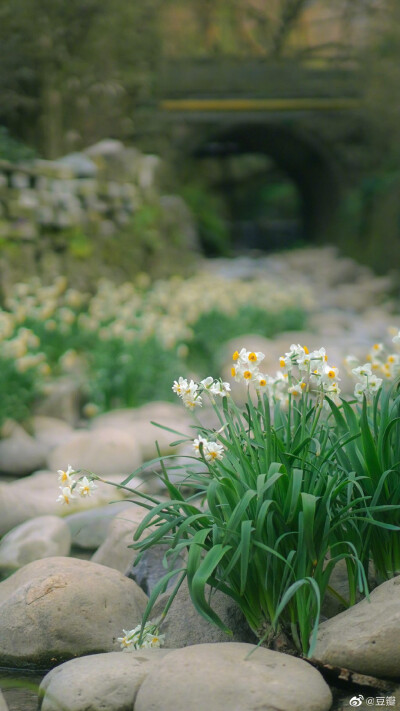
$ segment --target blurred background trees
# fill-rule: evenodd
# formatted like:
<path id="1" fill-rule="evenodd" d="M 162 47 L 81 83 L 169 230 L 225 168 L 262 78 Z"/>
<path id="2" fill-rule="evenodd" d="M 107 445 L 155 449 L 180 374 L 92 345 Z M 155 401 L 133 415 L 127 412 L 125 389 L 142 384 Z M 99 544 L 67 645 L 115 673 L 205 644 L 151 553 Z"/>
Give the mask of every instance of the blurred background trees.
<path id="1" fill-rule="evenodd" d="M 0 123 L 7 127 L 12 135 L 28 143 L 46 157 L 53 157 L 95 141 L 107 135 L 125 140 L 135 135 L 135 107 L 151 100 L 154 95 L 157 73 L 163 57 L 248 56 L 279 58 L 289 56 L 308 61 L 360 56 L 367 50 L 388 67 L 396 87 L 396 63 L 400 45 L 397 17 L 399 9 L 394 0 L 271 0 L 267 3 L 262 0 L 147 0 L 141 3 L 129 3 L 120 0 L 0 0 Z M 378 85 L 381 92 L 389 88 L 386 81 Z M 372 92 L 381 107 L 385 99 Z"/>
<path id="2" fill-rule="evenodd" d="M 13 134 L 33 146 L 46 157 L 51 158 L 111 134 L 123 138 L 132 133 L 132 109 L 136 100 L 145 98 L 151 87 L 152 72 L 158 44 L 155 40 L 156 0 L 148 0 L 144 3 L 127 3 L 121 0 L 9 0 L 2 0 L 0 6 L 0 120 Z"/>
<path id="3" fill-rule="evenodd" d="M 364 98 L 360 113 L 359 128 L 347 143 L 348 161 L 359 175 L 342 206 L 342 228 L 346 243 L 354 242 L 354 251 L 363 239 L 364 256 L 379 267 L 380 253 L 376 246 L 382 235 L 395 235 L 400 245 L 398 194 L 400 187 L 400 6 L 397 0 L 230 0 L 145 0 L 136 3 L 117 0 L 0 0 L 0 156 L 12 160 L 24 159 L 33 154 L 51 159 L 83 148 L 105 137 L 115 138 L 153 152 L 169 151 L 170 138 L 155 110 L 160 70 L 165 59 L 234 57 L 238 59 L 253 57 L 274 61 L 289 59 L 315 67 L 344 62 L 358 72 Z M 207 187 L 196 186 L 186 191 L 195 211 L 201 213 L 205 243 L 213 241 L 208 218 L 216 196 L 207 196 Z M 222 221 L 212 220 L 217 241 L 226 245 L 223 208 L 218 211 Z M 285 185 L 285 199 L 291 216 L 297 204 Z M 335 114 L 332 118 L 332 132 L 339 125 Z M 244 186 L 243 200 L 252 188 Z M 276 200 L 274 196 L 271 215 L 273 219 Z M 268 194 L 276 194 L 274 182 Z M 276 199 L 282 203 L 282 189 Z M 178 159 L 184 164 L 187 155 Z"/>

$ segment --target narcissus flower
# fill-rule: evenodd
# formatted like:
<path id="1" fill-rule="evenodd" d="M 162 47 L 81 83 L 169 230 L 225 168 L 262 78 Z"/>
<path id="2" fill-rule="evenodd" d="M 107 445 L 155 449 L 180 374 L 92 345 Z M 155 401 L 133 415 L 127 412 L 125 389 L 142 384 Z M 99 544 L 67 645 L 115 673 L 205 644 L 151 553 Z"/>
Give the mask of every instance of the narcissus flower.
<path id="1" fill-rule="evenodd" d="M 204 452 L 204 447 L 207 445 L 208 441 L 207 439 L 199 435 L 194 441 L 193 444 L 194 449 L 196 454 L 200 456 L 200 446 L 202 445 L 203 450 Z"/>
<path id="2" fill-rule="evenodd" d="M 164 644 L 165 636 L 159 634 L 157 625 L 147 621 L 142 632 L 142 625 L 140 624 L 132 630 L 123 630 L 123 636 L 116 639 L 120 644 L 123 651 L 130 652 L 142 648 L 159 648 Z M 142 640 L 140 641 L 141 631 L 142 633 Z"/>
<path id="3" fill-rule="evenodd" d="M 78 494 L 82 497 L 86 497 L 91 495 L 93 491 L 98 487 L 92 480 L 85 476 L 77 482 L 75 488 Z"/>
<path id="4" fill-rule="evenodd" d="M 58 479 L 60 483 L 64 486 L 70 486 L 75 481 L 73 477 L 72 476 L 75 472 L 75 471 L 71 465 L 68 465 L 68 467 L 66 471 L 62 470 L 57 471 L 58 475 Z"/>
<path id="5" fill-rule="evenodd" d="M 179 380 L 174 382 L 172 389 L 178 396 L 182 396 L 183 392 L 185 392 L 188 387 L 188 381 L 182 377 L 179 377 Z"/>
<path id="6" fill-rule="evenodd" d="M 372 367 L 370 363 L 365 363 L 365 364 L 357 367 L 352 370 L 352 374 L 363 379 L 368 378 L 372 376 Z"/>
<path id="7" fill-rule="evenodd" d="M 204 456 L 207 462 L 211 462 L 223 459 L 224 448 L 220 443 L 214 442 L 208 442 L 204 450 Z"/>
<path id="8" fill-rule="evenodd" d="M 193 445 L 196 454 L 200 456 L 201 454 L 201 449 L 204 457 L 207 462 L 212 462 L 216 460 L 222 460 L 224 452 L 224 446 L 217 442 L 210 441 L 203 437 L 199 435 L 199 437 L 194 440 Z"/>
<path id="9" fill-rule="evenodd" d="M 70 504 L 71 500 L 76 499 L 76 497 L 72 492 L 72 490 L 70 486 L 66 486 L 64 487 L 60 487 L 61 491 L 61 493 L 56 500 L 57 503 Z"/>
<path id="10" fill-rule="evenodd" d="M 378 391 L 382 384 L 382 379 L 375 376 L 376 375 L 372 375 L 361 382 L 357 383 L 355 386 L 354 396 L 359 400 L 362 400 L 364 394 L 367 398 L 374 394 Z"/>

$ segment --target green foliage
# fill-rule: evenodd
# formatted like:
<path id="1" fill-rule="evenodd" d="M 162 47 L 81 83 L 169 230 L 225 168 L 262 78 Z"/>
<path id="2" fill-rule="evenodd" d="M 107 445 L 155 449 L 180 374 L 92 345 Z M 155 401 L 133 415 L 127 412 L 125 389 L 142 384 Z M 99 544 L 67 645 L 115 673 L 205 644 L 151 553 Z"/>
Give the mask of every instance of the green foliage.
<path id="1" fill-rule="evenodd" d="M 32 405 L 39 394 L 39 387 L 36 377 L 32 370 L 28 370 L 21 372 L 17 369 L 16 364 L 10 359 L 0 356 L 0 390 L 1 394 L 0 403 L 0 425 L 7 419 L 12 419 L 18 421 L 22 421 L 28 418 Z"/>
<path id="2" fill-rule="evenodd" d="M 332 572 L 339 561 L 346 561 L 349 587 L 349 604 L 355 604 L 357 589 L 368 596 L 368 569 L 370 556 L 382 577 L 389 577 L 399 570 L 400 491 L 399 408 L 400 396 L 396 388 L 379 396 L 370 405 L 365 401 L 359 414 L 345 401 L 338 407 L 329 401 L 331 411 L 325 412 L 321 398 L 312 402 L 306 392 L 298 404 L 290 399 L 288 410 L 260 395 L 255 405 L 250 398 L 242 413 L 230 398 L 223 398 L 222 408 L 213 403 L 222 426 L 218 432 L 200 428 L 200 435 L 225 447 L 222 458 L 208 459 L 203 444 L 199 448 L 204 470 L 189 462 L 181 484 L 173 484 L 168 477 L 167 462 L 161 458 L 162 478 L 171 499 L 166 503 L 144 496 L 136 501 L 149 511 L 135 534 L 134 548 L 141 553 L 159 542 L 169 546 L 164 561 L 168 572 L 150 599 L 144 617 L 144 623 L 149 616 L 157 593 L 164 590 L 171 575 L 172 564 L 182 552 L 187 552 L 187 561 L 180 578 L 168 601 L 167 610 L 185 576 L 194 606 L 204 618 L 230 632 L 212 608 L 212 598 L 206 597 L 205 585 L 223 591 L 238 604 L 251 627 L 263 643 L 292 645 L 300 652 L 311 657 L 315 645 L 322 603 L 328 590 Z M 123 484 L 128 485 L 133 473 Z M 144 536 L 149 526 L 155 527 Z"/>
<path id="3" fill-rule="evenodd" d="M 145 341 L 135 340 L 129 347 L 120 340 L 116 339 L 105 342 L 96 340 L 88 357 L 90 374 L 87 383 L 87 394 L 91 402 L 99 406 L 100 410 L 107 410 L 121 406 L 136 407 L 152 400 L 163 399 L 171 400 L 173 396 L 171 389 L 171 382 L 178 377 L 183 365 L 172 352 L 163 348 L 156 338 L 152 338 Z"/>
<path id="4" fill-rule="evenodd" d="M 16 163 L 24 161 L 31 160 L 35 157 L 35 151 L 31 148 L 11 137 L 6 127 L 0 125 L 0 159 Z"/>
<path id="5" fill-rule="evenodd" d="M 181 192 L 184 199 L 190 208 L 196 220 L 199 236 L 202 246 L 206 254 L 212 256 L 225 256 L 230 254 L 230 244 L 229 229 L 223 199 L 216 194 L 211 192 L 205 187 L 199 184 L 190 184 L 182 188 Z"/>
<path id="6" fill-rule="evenodd" d="M 159 44 L 156 40 L 156 0 L 149 0 L 145 3 L 128 3 L 116 0 L 71 0 L 67 3 L 59 0 L 4 0 L 0 5 L 0 93 L 2 97 L 1 118 L 14 132 L 36 146 L 45 157 L 51 158 L 109 135 L 123 138 L 132 131 L 132 115 L 138 96 L 146 100 L 152 85 L 153 66 L 158 54 Z"/>
<path id="7" fill-rule="evenodd" d="M 194 336 L 189 344 L 189 354 L 188 359 L 193 368 L 202 372 L 206 370 L 213 372 L 219 372 L 221 364 L 218 349 L 229 340 L 244 334 L 256 334 L 269 338 L 280 332 L 305 328 L 306 322 L 306 315 L 303 309 L 287 308 L 275 313 L 253 306 L 243 306 L 230 316 L 216 309 L 202 315 L 193 326 Z"/>
<path id="8" fill-rule="evenodd" d="M 372 402 L 364 399 L 362 406 L 358 407 L 357 412 L 345 401 L 340 411 L 331 403 L 339 437 L 349 432 L 354 439 L 344 443 L 337 451 L 337 461 L 344 470 L 353 472 L 353 498 L 357 497 L 369 511 L 373 510 L 378 511 L 380 524 L 378 528 L 369 526 L 368 516 L 359 520 L 354 528 L 354 543 L 360 551 L 360 557 L 367 572 L 368 562 L 372 559 L 376 573 L 382 579 L 387 579 L 400 572 L 400 541 L 399 537 L 400 515 L 400 398 L 399 383 L 396 383 L 389 389 L 379 391 Z"/>
<path id="9" fill-rule="evenodd" d="M 381 170 L 376 172 L 358 186 L 348 193 L 341 207 L 338 217 L 338 232 L 341 236 L 339 242 L 347 254 L 373 267 L 376 272 L 384 274 L 398 262 L 400 257 L 400 213 L 398 201 L 398 197 L 400 178 L 398 171 Z M 382 241 L 384 235 L 386 247 L 382 250 Z"/>
<path id="10" fill-rule="evenodd" d="M 194 262 L 194 253 L 190 251 L 185 243 L 184 235 L 179 232 L 179 220 L 167 219 L 159 203 L 150 200 L 137 207 L 131 220 L 119 231 L 118 235 L 111 238 L 93 240 L 96 244 L 96 253 L 107 266 L 116 268 L 130 278 L 140 272 L 148 273 L 154 278 L 166 277 L 172 274 L 189 272 Z"/>
<path id="11" fill-rule="evenodd" d="M 92 256 L 94 249 L 93 238 L 92 240 L 79 228 L 78 227 L 66 231 L 65 236 L 67 240 L 69 249 L 72 256 L 78 259 L 86 259 Z"/>

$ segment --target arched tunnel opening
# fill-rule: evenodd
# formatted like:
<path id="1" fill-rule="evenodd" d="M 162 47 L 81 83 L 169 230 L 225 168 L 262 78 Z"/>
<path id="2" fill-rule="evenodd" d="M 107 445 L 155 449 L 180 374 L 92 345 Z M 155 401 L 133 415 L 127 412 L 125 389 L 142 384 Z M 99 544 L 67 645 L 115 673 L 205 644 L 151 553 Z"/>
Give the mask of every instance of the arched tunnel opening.
<path id="1" fill-rule="evenodd" d="M 334 158 L 322 143 L 311 135 L 304 135 L 297 130 L 282 125 L 243 124 L 211 132 L 192 149 L 192 169 L 197 178 L 218 196 L 223 205 L 231 248 L 238 251 L 253 249 L 268 251 L 313 243 L 322 243 L 332 237 L 332 227 L 340 199 L 341 187 L 340 172 Z M 206 252 L 213 253 L 212 235 L 206 241 Z"/>

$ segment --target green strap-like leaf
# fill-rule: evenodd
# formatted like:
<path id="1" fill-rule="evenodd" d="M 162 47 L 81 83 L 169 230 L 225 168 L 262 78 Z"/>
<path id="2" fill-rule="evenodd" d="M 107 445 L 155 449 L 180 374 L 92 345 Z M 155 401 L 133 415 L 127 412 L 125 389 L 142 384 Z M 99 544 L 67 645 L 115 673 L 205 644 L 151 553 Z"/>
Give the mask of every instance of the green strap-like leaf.
<path id="1" fill-rule="evenodd" d="M 228 634 L 232 634 L 231 630 L 224 623 L 207 602 L 205 596 L 205 587 L 214 571 L 227 552 L 231 550 L 231 546 L 222 546 L 222 544 L 217 544 L 206 554 L 192 578 L 188 581 L 191 598 L 196 609 L 206 620 L 217 625 L 221 629 Z"/>

